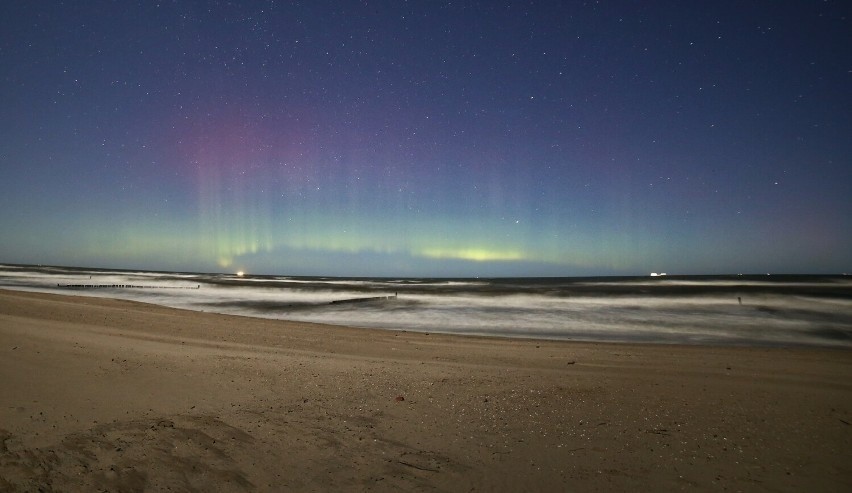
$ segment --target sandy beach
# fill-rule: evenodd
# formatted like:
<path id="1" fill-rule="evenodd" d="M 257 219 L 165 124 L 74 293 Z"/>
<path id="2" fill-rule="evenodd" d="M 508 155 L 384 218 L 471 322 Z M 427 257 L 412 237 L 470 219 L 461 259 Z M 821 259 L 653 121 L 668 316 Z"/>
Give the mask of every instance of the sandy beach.
<path id="1" fill-rule="evenodd" d="M 629 491 L 711 490 L 716 491 L 852 491 L 852 352 L 841 350 L 602 344 L 464 337 L 350 328 L 191 312 L 120 300 L 0 291 L 0 491 Z"/>

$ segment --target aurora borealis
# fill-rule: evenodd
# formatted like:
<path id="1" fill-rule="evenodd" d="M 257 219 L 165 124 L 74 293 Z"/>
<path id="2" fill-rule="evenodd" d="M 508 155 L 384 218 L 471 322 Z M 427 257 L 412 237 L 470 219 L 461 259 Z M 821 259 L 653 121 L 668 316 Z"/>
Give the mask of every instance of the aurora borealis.
<path id="1" fill-rule="evenodd" d="M 0 262 L 190 271 L 346 276 L 548 276 L 672 273 L 838 273 L 852 270 L 852 41 L 848 5 L 843 2 L 488 2 L 182 2 L 4 2 L 0 9 L 0 59 L 3 67 L 0 130 Z"/>

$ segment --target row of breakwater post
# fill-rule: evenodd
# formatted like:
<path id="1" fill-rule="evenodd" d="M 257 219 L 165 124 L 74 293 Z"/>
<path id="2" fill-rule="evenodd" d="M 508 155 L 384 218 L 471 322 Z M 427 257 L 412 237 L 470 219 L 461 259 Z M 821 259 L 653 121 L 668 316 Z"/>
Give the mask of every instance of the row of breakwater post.
<path id="1" fill-rule="evenodd" d="M 330 304 L 356 303 L 373 301 L 386 300 L 396 299 L 398 297 L 398 293 L 393 294 L 395 295 L 387 296 L 370 297 L 346 299 L 340 300 L 335 300 L 328 303 Z"/>
<path id="2" fill-rule="evenodd" d="M 61 288 L 76 289 L 97 289 L 102 288 L 125 289 L 200 289 L 200 284 L 196 286 L 153 286 L 143 285 L 121 284 L 57 284 L 57 287 Z"/>

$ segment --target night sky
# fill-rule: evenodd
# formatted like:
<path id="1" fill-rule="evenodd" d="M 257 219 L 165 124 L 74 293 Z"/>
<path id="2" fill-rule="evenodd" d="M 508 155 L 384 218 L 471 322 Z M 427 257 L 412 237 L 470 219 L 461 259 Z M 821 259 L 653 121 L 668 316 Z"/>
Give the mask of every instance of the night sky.
<path id="1" fill-rule="evenodd" d="M 758 273 L 852 273 L 852 7 L 845 1 L 758 2 L 388 1 L 305 1 L 299 2 L 3 1 L 0 17 L 0 262 L 119 268 L 294 275 L 391 276 L 545 276 Z"/>

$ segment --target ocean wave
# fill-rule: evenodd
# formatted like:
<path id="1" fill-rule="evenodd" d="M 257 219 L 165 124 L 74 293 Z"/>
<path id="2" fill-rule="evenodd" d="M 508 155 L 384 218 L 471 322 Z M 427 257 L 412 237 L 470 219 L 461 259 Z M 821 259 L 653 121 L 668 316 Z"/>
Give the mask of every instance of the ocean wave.
<path id="1" fill-rule="evenodd" d="M 579 340 L 700 344 L 801 345 L 852 347 L 852 283 L 843 276 L 774 276 L 771 282 L 720 276 L 656 280 L 641 278 L 445 279 L 349 279 L 127 271 L 25 266 L 0 266 L 0 288 L 69 294 L 68 285 L 98 286 L 72 289 L 72 294 L 127 299 L 180 308 L 249 316 L 377 328 L 494 336 Z"/>

